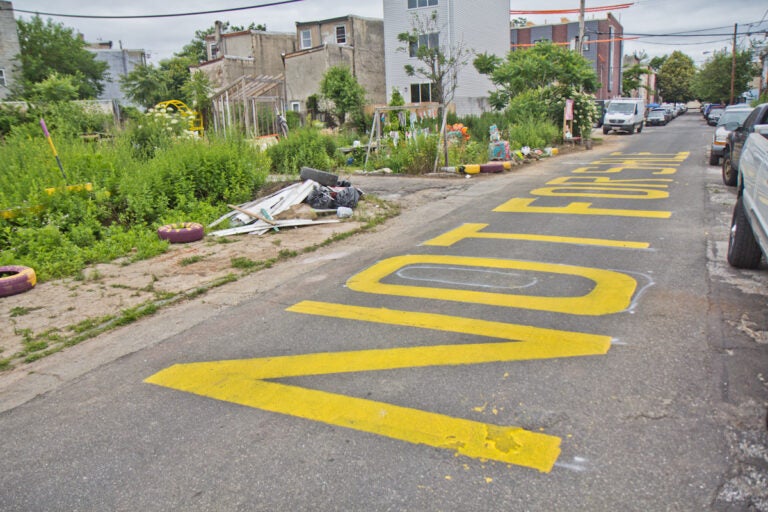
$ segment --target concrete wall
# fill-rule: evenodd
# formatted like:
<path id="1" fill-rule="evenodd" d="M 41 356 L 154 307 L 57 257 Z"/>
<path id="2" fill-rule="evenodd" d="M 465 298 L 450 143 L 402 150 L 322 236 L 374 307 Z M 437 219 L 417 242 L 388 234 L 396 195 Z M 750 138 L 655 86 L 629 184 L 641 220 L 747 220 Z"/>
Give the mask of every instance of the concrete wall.
<path id="1" fill-rule="evenodd" d="M 0 72 L 0 100 L 7 97 L 10 92 L 9 88 L 11 87 L 14 81 L 14 74 L 15 56 L 20 53 L 20 49 L 12 3 L 8 1 L 0 1 Z"/>
<path id="2" fill-rule="evenodd" d="M 384 5 L 384 36 L 387 97 L 391 96 L 392 88 L 397 88 L 408 103 L 411 99 L 410 85 L 427 81 L 417 77 L 409 77 L 404 70 L 405 64 L 420 65 L 418 59 L 409 57 L 408 52 L 398 50 L 404 45 L 398 41 L 397 34 L 413 31 L 415 15 L 426 20 L 434 10 L 437 14 L 436 28 L 439 32 L 440 46 L 444 54 L 448 54 L 460 45 L 474 53 L 488 53 L 503 57 L 508 53 L 510 46 L 509 15 L 509 0 L 487 0 L 482 3 L 482 8 L 478 8 L 478 2 L 471 0 L 440 0 L 437 6 L 409 9 L 407 0 L 385 0 Z M 490 109 L 487 100 L 490 91 L 493 87 L 490 81 L 473 68 L 470 57 L 468 64 L 461 69 L 454 98 L 457 115 L 478 114 Z"/>
<path id="3" fill-rule="evenodd" d="M 295 36 L 291 33 L 256 31 L 244 31 L 240 32 L 218 35 L 214 34 L 206 37 L 206 46 L 209 62 L 215 61 L 224 57 L 232 57 L 252 60 L 256 75 L 269 75 L 273 76 L 283 73 L 282 54 L 294 52 L 297 48 Z M 217 74 L 221 77 L 222 73 Z"/>
<path id="4" fill-rule="evenodd" d="M 336 66 L 344 66 L 352 70 L 354 59 L 354 50 L 349 47 L 334 45 L 328 45 L 298 52 L 286 57 L 285 72 L 287 93 L 286 98 L 288 105 L 298 101 L 300 105 L 300 112 L 306 112 L 306 99 L 313 94 L 318 94 L 320 88 L 319 84 L 328 68 Z"/>
<path id="5" fill-rule="evenodd" d="M 238 57 L 224 57 L 216 60 L 204 63 L 199 66 L 191 68 L 191 72 L 201 71 L 207 75 L 215 92 L 225 88 L 233 83 L 239 78 L 243 76 L 257 76 L 262 74 L 252 58 Z"/>

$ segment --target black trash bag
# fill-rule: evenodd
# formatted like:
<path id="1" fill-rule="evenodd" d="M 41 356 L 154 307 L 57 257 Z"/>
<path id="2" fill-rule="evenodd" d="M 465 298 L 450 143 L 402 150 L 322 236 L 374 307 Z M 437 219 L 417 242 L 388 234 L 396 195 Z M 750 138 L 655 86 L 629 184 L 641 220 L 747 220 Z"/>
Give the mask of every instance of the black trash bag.
<path id="1" fill-rule="evenodd" d="M 360 197 L 360 193 L 355 187 L 347 187 L 343 188 L 338 188 L 334 189 L 334 197 L 337 207 L 341 206 L 344 207 L 355 208 L 357 205 Z"/>
<path id="2" fill-rule="evenodd" d="M 322 186 L 315 186 L 307 196 L 306 201 L 312 208 L 319 209 L 334 209 L 337 207 L 335 201 L 329 188 Z"/>

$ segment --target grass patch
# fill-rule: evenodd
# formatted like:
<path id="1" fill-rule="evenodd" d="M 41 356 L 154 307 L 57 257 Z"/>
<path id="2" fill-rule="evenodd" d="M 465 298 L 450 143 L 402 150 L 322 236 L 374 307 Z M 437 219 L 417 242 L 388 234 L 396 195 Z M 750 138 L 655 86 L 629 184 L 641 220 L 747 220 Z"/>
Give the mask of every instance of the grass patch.
<path id="1" fill-rule="evenodd" d="M 258 262 L 245 257 L 235 257 L 231 259 L 231 266 L 234 268 L 244 270 L 248 270 L 252 269 L 258 265 Z"/>
<path id="2" fill-rule="evenodd" d="M 201 255 L 195 255 L 188 257 L 184 258 L 179 262 L 180 266 L 188 266 L 201 261 L 205 258 Z"/>
<path id="3" fill-rule="evenodd" d="M 18 306 L 20 307 L 15 307 L 11 309 L 10 313 L 10 317 L 15 317 L 24 316 L 36 310 L 43 309 L 40 307 L 22 307 Z"/>

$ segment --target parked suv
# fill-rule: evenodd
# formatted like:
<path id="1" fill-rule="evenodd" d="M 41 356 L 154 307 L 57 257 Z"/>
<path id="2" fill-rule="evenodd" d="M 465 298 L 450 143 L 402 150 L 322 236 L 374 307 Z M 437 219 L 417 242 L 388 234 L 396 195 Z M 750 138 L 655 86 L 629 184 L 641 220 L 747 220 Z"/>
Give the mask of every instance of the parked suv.
<path id="1" fill-rule="evenodd" d="M 768 194 L 768 125 L 756 125 L 747 138 L 741 151 L 738 178 L 738 194 L 732 218 L 727 256 L 728 263 L 739 268 L 757 268 L 764 253 L 768 256 L 768 202 L 764 201 Z"/>
<path id="2" fill-rule="evenodd" d="M 731 123 L 725 127 L 731 131 L 726 138 L 726 143 L 723 150 L 722 165 L 722 179 L 725 184 L 731 186 L 735 186 L 737 182 L 739 167 L 739 161 L 742 150 L 748 136 L 755 131 L 755 126 L 758 125 L 768 124 L 768 103 L 763 103 L 754 108 L 754 109 L 740 127 L 737 123 Z"/>
<path id="3" fill-rule="evenodd" d="M 739 104 L 726 107 L 724 112 L 717 124 L 710 149 L 709 165 L 718 165 L 723 154 L 729 132 L 728 125 L 732 126 L 735 121 L 740 127 L 751 112 L 754 109 L 746 104 Z"/>

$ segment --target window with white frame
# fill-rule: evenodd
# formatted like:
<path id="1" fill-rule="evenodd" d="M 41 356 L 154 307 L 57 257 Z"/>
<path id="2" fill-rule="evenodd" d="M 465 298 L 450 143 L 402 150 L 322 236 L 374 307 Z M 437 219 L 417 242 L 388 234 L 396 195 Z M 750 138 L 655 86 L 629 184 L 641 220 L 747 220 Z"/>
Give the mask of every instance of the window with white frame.
<path id="1" fill-rule="evenodd" d="M 417 41 L 412 41 L 409 46 L 409 57 L 417 57 L 418 47 L 426 47 L 431 49 L 435 49 L 439 48 L 439 33 L 431 33 L 427 34 L 420 34 Z"/>
<path id="2" fill-rule="evenodd" d="M 301 111 L 300 110 L 300 102 L 296 101 L 292 101 L 290 106 L 292 111 L 297 112 Z"/>
<path id="3" fill-rule="evenodd" d="M 346 29 L 346 25 L 338 25 L 335 27 L 336 37 L 336 44 L 343 45 L 347 43 Z"/>
<path id="4" fill-rule="evenodd" d="M 306 49 L 312 47 L 311 31 L 308 29 L 300 31 L 300 41 L 301 49 Z"/>
<path id="5" fill-rule="evenodd" d="M 423 7 L 429 7 L 438 5 L 438 0 L 408 0 L 408 9 L 413 9 Z"/>
<path id="6" fill-rule="evenodd" d="M 590 36 L 585 34 L 582 43 L 582 51 L 584 52 L 589 51 L 590 48 L 589 47 Z"/>

